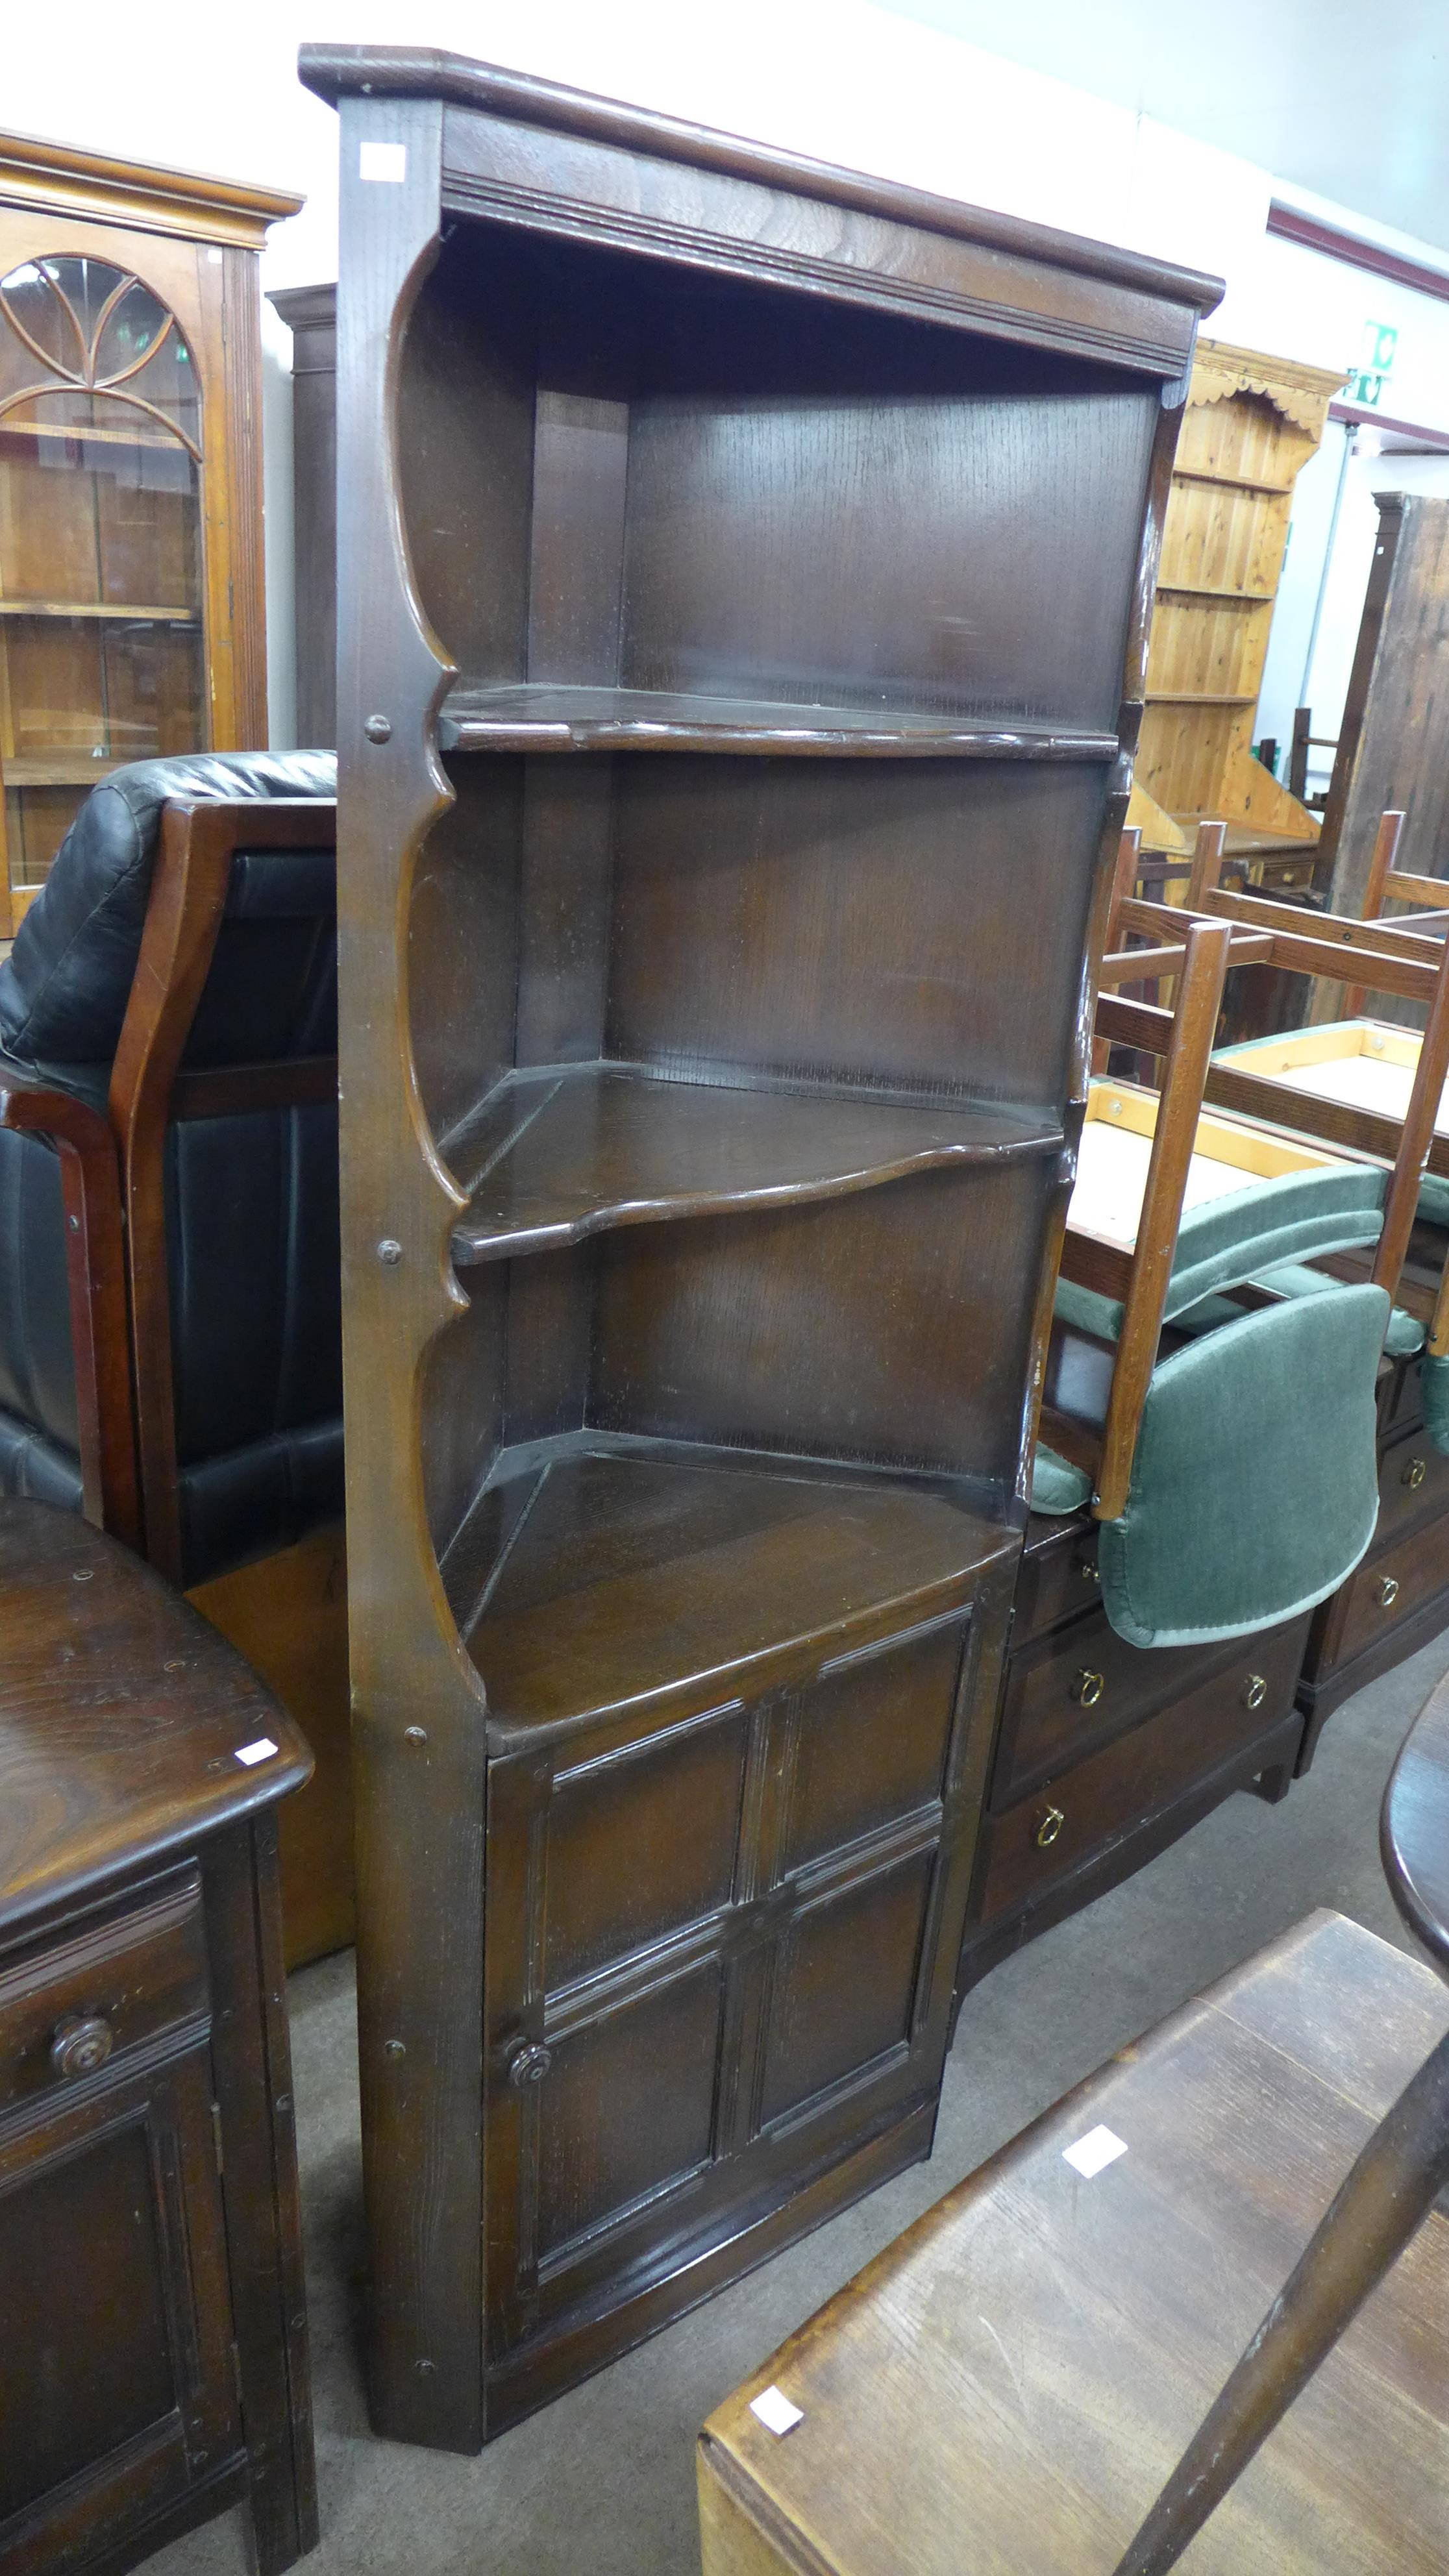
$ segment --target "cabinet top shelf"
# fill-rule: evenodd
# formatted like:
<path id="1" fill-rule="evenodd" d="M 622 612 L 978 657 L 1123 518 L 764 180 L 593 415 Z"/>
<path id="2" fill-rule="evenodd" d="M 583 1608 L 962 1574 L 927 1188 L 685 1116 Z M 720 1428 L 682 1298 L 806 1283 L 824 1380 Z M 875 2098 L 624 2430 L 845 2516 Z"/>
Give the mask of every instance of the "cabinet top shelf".
<path id="1" fill-rule="evenodd" d="M 841 1196 L 935 1167 L 999 1165 L 1055 1151 L 1063 1141 L 1060 1126 L 1009 1108 L 957 1100 L 922 1106 L 860 1096 L 662 1079 L 641 1067 L 603 1063 L 517 1074 L 502 1083 L 451 1151 L 456 1166 L 474 1174 L 468 1208 L 453 1235 L 453 1257 L 460 1267 L 566 1245 L 613 1227 Z"/>
<path id="2" fill-rule="evenodd" d="M 736 699 L 670 692 L 528 683 L 486 688 L 458 686 L 445 701 L 437 734 L 441 750 L 551 753 L 661 750 L 797 756 L 970 757 L 1107 761 L 1117 756 L 1116 734 L 1034 720 Z"/>

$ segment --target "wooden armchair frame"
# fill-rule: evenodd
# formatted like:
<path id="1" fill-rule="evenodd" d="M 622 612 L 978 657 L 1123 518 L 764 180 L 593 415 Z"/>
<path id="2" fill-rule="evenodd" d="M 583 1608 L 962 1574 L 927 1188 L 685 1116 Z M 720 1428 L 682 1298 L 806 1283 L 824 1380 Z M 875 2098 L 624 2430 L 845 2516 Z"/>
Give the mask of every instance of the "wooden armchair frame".
<path id="1" fill-rule="evenodd" d="M 1041 1435 L 1071 1462 L 1093 1474 L 1093 1517 L 1115 1520 L 1125 1508 L 1147 1392 L 1156 1362 L 1187 1180 L 1202 1109 L 1208 1102 L 1391 1166 L 1383 1222 L 1370 1276 L 1393 1297 L 1398 1293 L 1424 1168 L 1449 1170 L 1449 1138 L 1436 1139 L 1433 1123 L 1449 1066 L 1449 950 L 1444 941 L 1384 925 L 1344 923 L 1335 916 L 1314 917 L 1311 934 L 1283 928 L 1283 906 L 1221 890 L 1223 825 L 1200 826 L 1191 881 L 1203 910 L 1140 901 L 1130 893 L 1137 859 L 1136 834 L 1124 834 L 1109 911 L 1102 986 L 1174 977 L 1174 1009 L 1100 993 L 1094 1018 L 1099 1068 L 1112 1042 L 1134 1046 L 1163 1060 L 1161 1099 L 1134 1247 L 1129 1251 L 1065 1230 L 1061 1275 L 1122 1303 L 1124 1311 L 1102 1433 L 1046 1400 Z M 1364 961 L 1369 987 L 1425 1003 L 1429 1016 L 1403 1121 L 1289 1092 L 1280 1083 L 1211 1063 L 1224 979 L 1230 964 L 1263 963 L 1314 976 L 1336 978 L 1346 939 Z M 1449 1345 L 1449 1267 L 1447 1262 L 1430 1323 L 1430 1348 Z M 1244 1287 L 1233 1292 L 1243 1305 L 1272 1302 L 1271 1292 Z M 1156 944 L 1124 949 L 1115 943 L 1132 934 Z"/>
<path id="2" fill-rule="evenodd" d="M 1099 1519 L 1117 1519 L 1126 1507 L 1132 1464 L 1159 1343 L 1184 1197 L 1231 942 L 1229 926 L 1205 921 L 1190 924 L 1184 941 L 1172 950 L 1125 952 L 1103 958 L 1103 980 L 1134 980 L 1170 954 L 1180 985 L 1176 1010 L 1099 999 L 1095 1026 L 1101 1044 L 1112 1042 L 1114 1012 L 1128 1012 L 1134 1034 L 1129 1041 L 1165 1058 L 1160 1104 L 1134 1247 L 1130 1253 L 1074 1234 L 1068 1221 L 1061 1252 L 1061 1275 L 1121 1301 L 1124 1308 L 1102 1433 L 1045 1401 L 1040 1430 L 1051 1446 L 1093 1476 L 1092 1512 Z"/>
<path id="3" fill-rule="evenodd" d="M 119 1158 L 131 1329 L 131 1354 L 145 1554 L 173 1582 L 183 1577 L 165 1204 L 165 1150 L 168 1127 L 174 1122 L 318 1103 L 336 1095 L 336 1055 L 183 1073 L 180 1064 L 217 945 L 236 851 L 331 849 L 336 840 L 336 806 L 332 799 L 252 800 L 166 804 L 136 971 L 111 1075 L 107 1111 Z"/>
<path id="4" fill-rule="evenodd" d="M 164 1575 L 181 1581 L 182 1557 L 166 1230 L 165 1153 L 167 1130 L 174 1121 L 319 1102 L 336 1093 L 335 1055 L 183 1073 L 181 1061 L 217 944 L 236 850 L 330 849 L 336 842 L 336 807 L 330 798 L 172 803 L 165 806 L 137 965 L 111 1074 L 106 1115 L 53 1086 L 8 1067 L 0 1085 L 0 1125 L 48 1136 L 60 1155 L 85 1517 L 143 1551 Z"/>
<path id="5" fill-rule="evenodd" d="M 1398 1296 L 1424 1172 L 1449 1178 L 1449 1137 L 1436 1134 L 1435 1121 L 1449 1068 L 1449 946 L 1444 938 L 1400 925 L 1327 914 L 1314 916 L 1310 928 L 1284 930 L 1281 904 L 1208 886 L 1200 919 L 1225 920 L 1232 931 L 1228 965 L 1259 962 L 1331 982 L 1341 980 L 1345 951 L 1353 957 L 1365 989 L 1422 1004 L 1428 1015 L 1404 1118 L 1332 1101 L 1236 1066 L 1209 1064 L 1203 1097 L 1209 1103 L 1391 1167 L 1383 1228 L 1370 1275 L 1393 1296 Z M 1173 908 L 1128 899 L 1120 908 L 1119 929 L 1159 940 L 1168 926 L 1180 927 L 1185 916 Z M 1432 1354 L 1449 1351 L 1449 1266 L 1447 1261 L 1430 1309 L 1424 1316 Z M 1123 1023 L 1108 1032 L 1127 1044 L 1149 1045 L 1140 1005 L 1112 1004 L 1107 1016 L 1135 1011 L 1142 1033 L 1134 1038 Z M 1152 951 L 1127 952 L 1138 960 Z"/>

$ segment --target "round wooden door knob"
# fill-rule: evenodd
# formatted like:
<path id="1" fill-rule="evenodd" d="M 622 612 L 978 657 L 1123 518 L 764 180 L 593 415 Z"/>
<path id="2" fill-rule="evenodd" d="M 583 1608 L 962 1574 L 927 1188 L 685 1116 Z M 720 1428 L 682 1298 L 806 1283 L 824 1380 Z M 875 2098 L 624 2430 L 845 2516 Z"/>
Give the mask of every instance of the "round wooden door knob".
<path id="1" fill-rule="evenodd" d="M 520 2047 L 509 2062 L 508 2080 L 513 2089 L 524 2090 L 541 2082 L 549 2072 L 552 2062 L 552 2052 L 545 2044 L 533 2043 Z"/>
<path id="2" fill-rule="evenodd" d="M 1095 1706 L 1102 1699 L 1105 1688 L 1105 1677 L 1099 1672 L 1084 1668 L 1078 1671 L 1071 1694 L 1080 1706 L 1089 1708 Z"/>
<path id="3" fill-rule="evenodd" d="M 1033 1836 L 1038 1849 L 1049 1849 L 1056 1841 L 1065 1822 L 1064 1812 L 1056 1806 L 1049 1806 L 1037 1825 Z"/>
<path id="4" fill-rule="evenodd" d="M 54 2033 L 50 2053 L 53 2067 L 63 2078 L 74 2080 L 94 2073 L 107 2061 L 113 2049 L 113 2034 L 106 2018 L 101 2015 L 71 2017 L 61 2022 Z"/>
<path id="5" fill-rule="evenodd" d="M 1380 1605 L 1385 1608 L 1391 1608 L 1399 1596 L 1400 1586 L 1398 1580 L 1390 1576 L 1382 1579 L 1378 1587 L 1377 1597 Z"/>

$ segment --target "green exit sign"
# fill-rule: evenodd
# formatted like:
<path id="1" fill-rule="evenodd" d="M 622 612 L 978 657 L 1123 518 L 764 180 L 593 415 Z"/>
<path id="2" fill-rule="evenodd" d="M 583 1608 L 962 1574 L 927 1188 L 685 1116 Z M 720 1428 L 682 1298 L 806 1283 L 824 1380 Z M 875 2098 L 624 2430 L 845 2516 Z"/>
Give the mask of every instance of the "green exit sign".
<path id="1" fill-rule="evenodd" d="M 1393 368 L 1397 348 L 1398 328 L 1369 319 L 1364 323 L 1359 352 L 1346 390 L 1349 400 L 1363 407 L 1376 408 L 1380 405 L 1384 388 Z"/>

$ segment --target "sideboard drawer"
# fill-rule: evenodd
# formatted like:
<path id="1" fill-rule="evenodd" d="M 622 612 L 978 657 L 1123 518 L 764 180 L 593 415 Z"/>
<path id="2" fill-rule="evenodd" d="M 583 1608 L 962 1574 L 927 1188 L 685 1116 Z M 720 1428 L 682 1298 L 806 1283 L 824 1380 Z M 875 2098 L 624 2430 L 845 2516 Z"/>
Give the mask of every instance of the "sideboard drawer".
<path id="1" fill-rule="evenodd" d="M 1117 1635 L 1101 1608 L 1011 1655 L 990 1802 L 994 1811 L 1006 1807 L 1035 1782 L 1057 1773 L 1174 1700 L 1184 1689 L 1234 1659 L 1235 1645 L 1150 1649 L 1137 1648 Z"/>
<path id="2" fill-rule="evenodd" d="M 1435 1447 L 1420 1427 L 1384 1450 L 1379 1467 L 1380 1515 L 1374 1543 L 1377 1548 L 1422 1521 L 1442 1515 L 1449 1507 L 1449 1457 Z"/>
<path id="3" fill-rule="evenodd" d="M 1052 1523 L 1030 1521 L 1014 1597 L 1013 1642 L 1018 1649 L 1065 1619 L 1100 1604 L 1097 1523 L 1074 1516 Z"/>
<path id="4" fill-rule="evenodd" d="M 1351 1578 L 1349 1596 L 1335 1659 L 1340 1664 L 1389 1633 L 1449 1584 L 1449 1524 L 1437 1517 L 1409 1533 L 1359 1567 Z"/>
<path id="5" fill-rule="evenodd" d="M 200 1874 L 190 1864 L 81 1919 L 41 1951 L 29 1944 L 0 1961 L 0 2114 L 51 2090 L 58 2093 L 165 2032 L 207 2017 L 209 1996 Z"/>
<path id="6" fill-rule="evenodd" d="M 1023 1905 L 1158 1811 L 1285 1718 L 1292 1706 L 1307 1628 L 1307 1617 L 1241 1643 L 1229 1664 L 1127 1733 L 1060 1773 L 1036 1792 L 983 1824 L 983 1858 L 973 1918 L 984 1923 Z M 1129 1648 L 1146 1662 L 1174 1657 Z"/>

